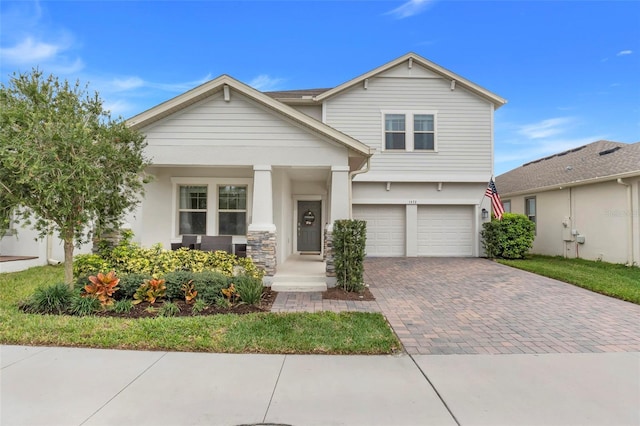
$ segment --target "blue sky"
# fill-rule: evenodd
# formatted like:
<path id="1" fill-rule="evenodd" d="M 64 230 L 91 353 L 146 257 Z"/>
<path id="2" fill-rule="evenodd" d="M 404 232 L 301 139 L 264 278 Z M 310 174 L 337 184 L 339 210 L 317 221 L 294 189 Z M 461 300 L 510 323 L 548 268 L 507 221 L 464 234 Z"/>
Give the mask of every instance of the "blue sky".
<path id="1" fill-rule="evenodd" d="M 400 56 L 411 50 L 509 100 L 495 115 L 495 175 L 501 174 L 528 161 L 603 138 L 627 143 L 640 141 L 640 1 L 466 1 L 444 0 L 379 1 L 201 1 L 187 2 L 159 1 L 1 1 L 0 6 L 0 80 L 5 84 L 13 71 L 28 71 L 34 66 L 60 77 L 90 83 L 90 90 L 97 90 L 113 114 L 127 118 L 221 74 L 230 75 L 261 90 L 278 90 L 333 87 Z"/>

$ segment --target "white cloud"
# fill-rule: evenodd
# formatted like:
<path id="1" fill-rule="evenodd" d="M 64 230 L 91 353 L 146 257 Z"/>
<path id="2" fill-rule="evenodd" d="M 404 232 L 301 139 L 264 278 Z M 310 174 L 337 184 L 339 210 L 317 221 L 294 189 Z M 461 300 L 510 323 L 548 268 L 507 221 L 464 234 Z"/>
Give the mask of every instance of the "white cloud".
<path id="1" fill-rule="evenodd" d="M 156 83 L 145 81 L 145 86 L 170 92 L 177 92 L 181 93 L 194 88 L 212 79 L 210 74 L 209 74 L 204 77 L 200 79 L 192 81 L 185 82 L 169 83 Z"/>
<path id="2" fill-rule="evenodd" d="M 428 6 L 432 4 L 436 0 L 410 0 L 398 7 L 384 14 L 392 15 L 397 19 L 402 19 L 416 15 L 426 10 Z"/>
<path id="3" fill-rule="evenodd" d="M 618 51 L 617 56 L 621 56 L 628 55 L 632 54 L 634 52 L 631 50 L 623 50 L 619 52 Z"/>
<path id="4" fill-rule="evenodd" d="M 539 122 L 525 125 L 520 127 L 518 133 L 530 139 L 539 139 L 557 135 L 565 132 L 570 125 L 575 121 L 569 117 L 560 117 L 558 118 L 547 119 Z"/>
<path id="5" fill-rule="evenodd" d="M 145 82 L 141 78 L 137 77 L 128 77 L 123 79 L 116 78 L 110 82 L 111 88 L 115 91 L 125 91 L 135 89 L 144 86 Z"/>
<path id="6" fill-rule="evenodd" d="M 286 80 L 282 78 L 275 78 L 265 74 L 263 74 L 256 77 L 249 82 L 249 86 L 261 91 L 270 91 L 277 90 L 281 84 Z"/>
<path id="7" fill-rule="evenodd" d="M 135 112 L 136 106 L 127 101 L 122 99 L 119 99 L 114 101 L 105 101 L 103 108 L 109 111 L 112 117 L 115 118 L 119 116 L 126 116 L 134 112 Z"/>
<path id="8" fill-rule="evenodd" d="M 2 60 L 12 64 L 29 64 L 35 62 L 40 62 L 53 59 L 59 52 L 65 50 L 64 46 L 38 41 L 35 40 L 31 37 L 27 37 L 15 46 L 6 48 L 0 48 L 0 56 Z"/>

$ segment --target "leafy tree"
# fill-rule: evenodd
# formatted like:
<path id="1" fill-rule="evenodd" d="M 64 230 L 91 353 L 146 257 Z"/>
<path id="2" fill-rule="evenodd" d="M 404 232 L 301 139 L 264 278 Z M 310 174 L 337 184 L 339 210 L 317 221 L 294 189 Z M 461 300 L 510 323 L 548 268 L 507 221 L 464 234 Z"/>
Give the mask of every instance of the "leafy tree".
<path id="1" fill-rule="evenodd" d="M 122 119 L 113 120 L 97 93 L 88 94 L 88 86 L 72 85 L 53 76 L 44 77 L 42 72 L 36 69 L 30 73 L 14 74 L 7 85 L 0 84 L 0 206 L 13 206 L 16 218 L 34 227 L 42 238 L 55 231 L 64 242 L 65 281 L 71 285 L 74 246 L 89 242 L 92 238 L 119 225 L 124 214 L 138 205 L 145 181 L 143 171 L 148 163 L 143 154 L 146 143 L 142 134 L 128 127 Z"/>
<path id="2" fill-rule="evenodd" d="M 508 259 L 522 259 L 532 247 L 535 236 L 535 224 L 524 215 L 520 214 L 504 213 L 501 220 L 494 219 L 490 222 L 483 223 L 483 228 L 481 235 L 483 239 L 482 243 L 489 258 L 498 257 Z"/>

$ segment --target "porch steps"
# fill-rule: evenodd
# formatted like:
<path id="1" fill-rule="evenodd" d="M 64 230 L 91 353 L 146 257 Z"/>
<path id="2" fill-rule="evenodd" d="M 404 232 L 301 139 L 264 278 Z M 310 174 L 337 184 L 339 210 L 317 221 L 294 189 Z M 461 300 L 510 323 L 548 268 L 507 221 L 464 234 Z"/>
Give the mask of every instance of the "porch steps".
<path id="1" fill-rule="evenodd" d="M 322 292 L 327 290 L 326 275 L 282 275 L 276 274 L 273 278 L 271 285 L 271 290 L 279 292 Z"/>

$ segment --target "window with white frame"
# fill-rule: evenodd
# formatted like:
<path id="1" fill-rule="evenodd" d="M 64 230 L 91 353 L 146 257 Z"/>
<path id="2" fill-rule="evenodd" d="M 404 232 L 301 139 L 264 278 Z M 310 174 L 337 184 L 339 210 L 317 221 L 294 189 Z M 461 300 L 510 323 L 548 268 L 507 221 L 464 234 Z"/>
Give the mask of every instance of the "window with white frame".
<path id="1" fill-rule="evenodd" d="M 511 213 L 511 200 L 503 200 L 502 202 L 503 208 L 506 213 Z"/>
<path id="2" fill-rule="evenodd" d="M 247 229 L 247 186 L 229 185 L 218 186 L 218 235 L 246 235 Z"/>
<path id="3" fill-rule="evenodd" d="M 435 150 L 435 139 L 434 116 L 433 114 L 416 114 L 413 116 L 414 120 L 414 150 Z"/>
<path id="4" fill-rule="evenodd" d="M 529 198 L 525 198 L 525 214 L 534 224 L 535 226 L 536 222 L 537 211 L 536 198 L 534 197 L 527 197 Z"/>
<path id="5" fill-rule="evenodd" d="M 179 188 L 179 235 L 207 235 L 207 185 L 181 185 Z"/>
<path id="6" fill-rule="evenodd" d="M 405 150 L 406 142 L 406 133 L 405 114 L 385 114 L 385 150 Z"/>
<path id="7" fill-rule="evenodd" d="M 384 150 L 414 151 L 423 152 L 436 150 L 436 117 L 435 113 L 408 113 L 390 112 L 384 114 Z"/>

